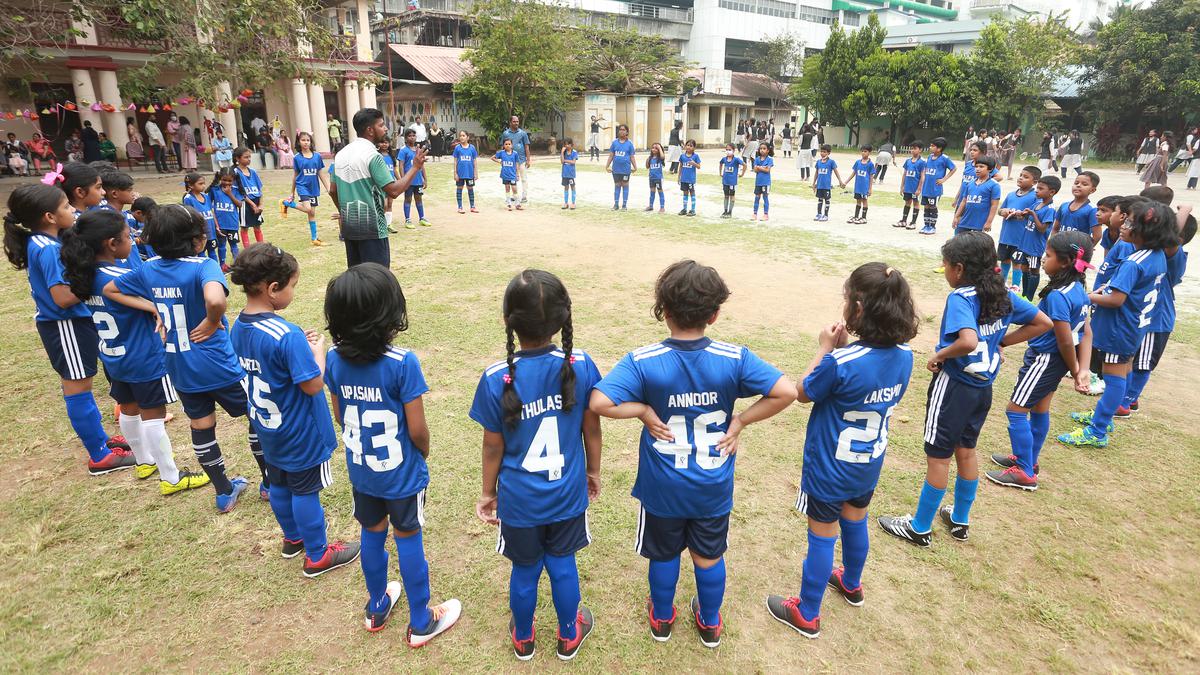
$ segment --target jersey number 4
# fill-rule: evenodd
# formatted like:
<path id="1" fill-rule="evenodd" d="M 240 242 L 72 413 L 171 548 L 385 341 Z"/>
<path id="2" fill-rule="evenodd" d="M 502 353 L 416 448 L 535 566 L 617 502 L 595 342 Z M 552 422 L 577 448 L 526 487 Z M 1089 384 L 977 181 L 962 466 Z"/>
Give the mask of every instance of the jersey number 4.
<path id="1" fill-rule="evenodd" d="M 674 456 L 674 468 L 682 470 L 688 468 L 688 459 L 694 452 L 697 466 L 703 469 L 710 470 L 718 468 L 728 461 L 729 456 L 713 455 L 712 451 L 717 442 L 725 435 L 722 431 L 713 432 L 708 429 L 709 425 L 722 424 L 726 421 L 727 414 L 723 409 L 702 414 L 696 417 L 692 425 L 692 443 L 688 443 L 688 433 L 686 416 L 673 414 L 666 422 L 676 440 L 672 442 L 656 440 L 653 445 L 660 453 Z"/>
<path id="2" fill-rule="evenodd" d="M 565 459 L 561 453 L 557 417 L 550 416 L 543 419 L 520 465 L 525 470 L 531 473 L 546 471 L 548 481 L 556 481 L 562 478 L 562 473 L 565 463 Z"/>

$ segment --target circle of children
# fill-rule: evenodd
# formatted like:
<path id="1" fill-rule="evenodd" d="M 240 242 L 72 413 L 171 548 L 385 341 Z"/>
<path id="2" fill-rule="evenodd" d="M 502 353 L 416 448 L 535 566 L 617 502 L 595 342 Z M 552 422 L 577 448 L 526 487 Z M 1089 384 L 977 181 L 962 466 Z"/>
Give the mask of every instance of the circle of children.
<path id="1" fill-rule="evenodd" d="M 408 597 L 408 644 L 419 647 L 454 624 L 463 608 L 456 599 L 433 605 L 422 537 L 430 435 L 422 402 L 427 388 L 416 353 L 392 343 L 408 326 L 404 294 L 390 270 L 372 263 L 354 266 L 327 283 L 324 313 L 332 342 L 277 315 L 292 302 L 300 275 L 295 257 L 267 242 L 248 246 L 231 262 L 230 280 L 247 294 L 245 309 L 231 322 L 225 316 L 228 286 L 212 250 L 211 202 L 240 205 L 255 234 L 262 185 L 242 162 L 211 191 L 193 179 L 183 205 L 131 200 L 132 180 L 79 162 L 12 193 L 4 221 L 4 251 L 15 268 L 28 270 L 39 334 L 61 382 L 68 418 L 87 451 L 93 476 L 131 468 L 138 479 L 157 478 L 163 496 L 212 485 L 218 512 L 233 511 L 251 481 L 227 474 L 216 430 L 217 409 L 249 420 L 249 448 L 260 469 L 258 493 L 279 522 L 283 558 L 303 555 L 302 574 L 311 578 L 359 560 L 367 591 L 364 626 L 381 630 L 402 594 Z M 601 417 L 640 420 L 636 549 L 648 562 L 647 629 L 654 641 L 672 638 L 682 551 L 689 550 L 698 589 L 687 610 L 702 645 L 715 648 L 722 640 L 726 549 L 740 431 L 798 403 L 811 404 L 797 507 L 808 519 L 808 543 L 797 594 L 767 596 L 766 612 L 807 638 L 820 635 L 822 600 L 828 589 L 855 607 L 864 604 L 863 573 L 869 546 L 867 512 L 886 454 L 890 420 L 910 384 L 919 319 L 904 273 L 880 261 L 861 265 L 846 278 L 842 315 L 818 334 L 816 354 L 796 383 L 747 348 L 707 337 L 730 291 L 716 270 L 686 259 L 669 266 L 657 279 L 652 306 L 670 337 L 630 351 L 606 374 L 574 342 L 571 297 L 551 272 L 527 269 L 510 280 L 502 303 L 508 355 L 483 371 L 468 415 L 482 426 L 482 488 L 475 515 L 498 528 L 497 550 L 511 561 L 509 637 L 516 659 L 535 656 L 534 612 L 542 569 L 549 575 L 557 618 L 557 656 L 572 659 L 595 625 L 582 603 L 575 553 L 588 544 L 587 504 L 600 493 Z M 1002 200 L 990 158 L 979 158 L 961 184 L 954 234 L 941 249 L 948 294 L 934 352 L 924 365 L 930 373 L 924 436 L 928 472 L 915 497 L 915 515 L 878 517 L 882 531 L 918 546 L 931 547 L 935 519 L 954 542 L 966 542 L 979 479 L 977 441 L 991 405 L 1003 348 L 1025 343 L 1023 363 L 1006 407 L 1012 450 L 990 456 L 1000 468 L 984 474 L 997 485 L 1036 491 L 1052 397 L 1067 374 L 1079 393 L 1102 393 L 1093 411 L 1070 415 L 1080 428 L 1056 438 L 1062 445 L 1104 448 L 1118 434 L 1112 419 L 1131 415 L 1167 343 L 1175 318 L 1173 289 L 1181 280 L 1196 222 L 1185 206 L 1176 214 L 1163 187 L 1141 196 L 1111 196 L 1090 204 L 1099 179 L 1088 171 L 1075 176 L 1070 200 L 1054 206 L 1060 178 L 1025 167 L 1014 191 Z M 927 230 L 936 228 L 938 198 L 955 169 L 937 138 L 927 160 L 917 147 L 905 165 L 906 220 L 923 207 Z M 338 445 L 333 419 L 339 424 L 362 542 L 328 541 L 319 493 L 331 480 L 330 460 Z M 200 472 L 177 466 L 164 424 L 167 404 L 182 402 Z M 625 208 L 634 152 L 622 126 L 608 159 L 616 186 L 614 208 Z M 99 358 L 119 409 L 120 436 L 108 436 L 92 391 Z M 825 146 L 813 173 L 820 217 L 826 217 L 834 165 Z M 700 160 L 689 142 L 680 157 L 680 179 L 695 214 L 694 179 Z M 662 211 L 662 148 L 655 145 L 648 164 Z M 760 188 L 769 185 L 770 157 L 762 144 L 754 160 Z M 390 580 L 386 540 L 391 522 L 401 580 Z M 1084 287 L 1096 243 L 1106 250 L 1091 292 Z M 565 196 L 570 200 L 575 150 L 563 150 Z M 997 249 L 987 232 L 996 213 L 1004 219 Z M 956 476 L 951 504 L 943 505 L 953 459 Z M 726 154 L 723 177 L 745 171 Z M 496 155 L 505 172 L 516 165 L 504 148 Z M 842 565 L 834 568 L 835 541 L 841 536 Z M 758 399 L 734 415 L 737 398 Z"/>

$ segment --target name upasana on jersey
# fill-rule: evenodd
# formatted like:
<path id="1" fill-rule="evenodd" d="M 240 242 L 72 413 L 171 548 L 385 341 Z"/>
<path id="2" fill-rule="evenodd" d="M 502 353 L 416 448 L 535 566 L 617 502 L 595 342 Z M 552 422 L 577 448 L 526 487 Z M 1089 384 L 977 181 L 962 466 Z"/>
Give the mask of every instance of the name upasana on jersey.
<path id="1" fill-rule="evenodd" d="M 383 401 L 383 397 L 380 388 L 360 385 L 340 385 L 340 398 L 344 400 L 357 400 L 357 401 L 378 403 Z"/>
<path id="2" fill-rule="evenodd" d="M 178 287 L 154 287 L 150 289 L 156 299 L 182 299 L 183 297 L 182 290 Z"/>
<path id="3" fill-rule="evenodd" d="M 555 410 L 561 410 L 563 407 L 561 394 L 556 394 L 543 397 L 522 405 L 521 420 L 530 419 L 541 415 L 547 412 Z"/>
<path id="4" fill-rule="evenodd" d="M 673 394 L 669 396 L 668 407 L 673 408 L 685 408 L 697 406 L 711 406 L 718 405 L 718 396 L 717 392 L 687 392 L 689 393 Z"/>
<path id="5" fill-rule="evenodd" d="M 888 402 L 898 398 L 903 388 L 903 384 L 897 384 L 893 386 L 878 389 L 868 394 L 864 401 L 865 404 Z"/>

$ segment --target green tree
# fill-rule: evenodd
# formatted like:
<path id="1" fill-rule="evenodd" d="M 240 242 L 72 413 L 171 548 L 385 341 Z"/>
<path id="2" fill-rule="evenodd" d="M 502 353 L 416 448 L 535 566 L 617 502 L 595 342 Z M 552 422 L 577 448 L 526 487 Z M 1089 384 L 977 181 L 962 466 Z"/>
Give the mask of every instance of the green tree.
<path id="1" fill-rule="evenodd" d="M 1044 110 L 1044 102 L 1052 91 L 1058 78 L 1064 75 L 1071 64 L 1078 62 L 1081 47 L 1078 39 L 1061 18 L 1052 15 L 1048 18 L 1028 17 L 1017 19 L 996 18 L 983 28 L 973 50 L 967 58 L 964 70 L 967 84 L 965 91 L 971 113 L 986 124 L 1008 127 L 1028 114 L 1040 117 Z"/>
<path id="2" fill-rule="evenodd" d="M 839 23 L 834 23 L 824 51 L 820 54 L 805 59 L 800 80 L 792 85 L 791 92 L 793 101 L 816 110 L 823 123 L 850 127 L 852 140 L 857 139 L 859 123 L 872 112 L 873 105 L 864 86 L 868 65 L 876 55 L 882 52 L 882 42 L 887 33 L 875 15 L 870 14 L 866 25 L 848 35 Z"/>
<path id="3" fill-rule="evenodd" d="M 864 88 L 867 99 L 873 103 L 875 114 L 888 116 L 892 123 L 892 138 L 899 138 L 906 132 L 915 128 L 934 129 L 955 128 L 966 123 L 967 113 L 965 103 L 962 60 L 954 55 L 922 46 L 910 51 L 878 51 L 864 67 Z"/>
<path id="4" fill-rule="evenodd" d="M 635 29 L 618 27 L 611 21 L 599 25 L 585 24 L 575 29 L 576 39 L 570 42 L 580 50 L 579 61 L 589 65 L 580 74 L 582 88 L 622 93 L 677 93 L 684 83 L 687 64 L 668 41 L 655 35 L 640 33 Z"/>
<path id="5" fill-rule="evenodd" d="M 789 88 L 787 81 L 802 72 L 805 49 L 804 40 L 788 32 L 774 37 L 764 36 L 760 43 L 763 51 L 751 61 L 752 71 L 769 77 L 772 93 L 769 118 L 774 118 L 775 108 L 788 97 Z"/>

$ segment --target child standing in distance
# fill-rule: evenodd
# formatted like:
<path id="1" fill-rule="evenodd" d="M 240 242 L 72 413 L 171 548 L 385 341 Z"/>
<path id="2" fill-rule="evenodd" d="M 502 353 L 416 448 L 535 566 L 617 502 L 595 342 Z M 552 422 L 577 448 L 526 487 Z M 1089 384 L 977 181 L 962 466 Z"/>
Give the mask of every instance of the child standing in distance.
<path id="1" fill-rule="evenodd" d="M 86 164 L 76 162 L 72 162 L 63 167 L 60 173 L 50 172 L 51 180 L 56 182 L 66 194 L 70 205 L 74 212 L 76 218 L 85 211 L 101 207 L 104 203 L 104 193 L 101 175 L 96 169 Z M 48 179 L 43 178 L 44 182 Z"/>
<path id="2" fill-rule="evenodd" d="M 318 236 L 315 210 L 318 205 L 322 185 L 329 190 L 328 175 L 322 172 L 325 166 L 321 154 L 314 151 L 312 137 L 308 132 L 302 131 L 297 133 L 295 142 L 296 152 L 292 160 L 294 172 L 292 196 L 288 199 L 281 200 L 281 216 L 286 218 L 288 209 L 296 209 L 307 215 L 312 246 L 325 246 Z"/>
<path id="3" fill-rule="evenodd" d="M 1080 231 L 1091 236 L 1094 245 L 1099 242 L 1101 234 L 1101 228 L 1097 220 L 1096 207 L 1090 203 L 1090 196 L 1098 189 L 1099 178 L 1094 172 L 1084 171 L 1075 177 L 1072 186 L 1073 201 L 1061 204 L 1058 208 L 1053 233 L 1072 230 Z"/>
<path id="4" fill-rule="evenodd" d="M 887 449 L 889 421 L 905 393 L 913 367 L 913 353 L 907 344 L 917 333 L 920 322 L 908 283 L 898 271 L 879 261 L 859 266 L 845 282 L 843 320 L 820 331 L 817 352 L 797 387 L 800 403 L 814 403 L 805 437 L 803 472 L 797 508 L 808 517 L 808 545 L 798 597 L 768 596 L 766 604 L 772 617 L 811 639 L 820 636 L 820 608 L 827 586 L 835 589 L 850 605 L 861 606 L 865 600 L 861 580 L 869 548 L 867 509 L 877 485 Z M 844 566 L 834 570 L 834 549 L 841 531 Z M 856 335 L 860 339 L 848 345 L 848 334 Z"/>
<path id="5" fill-rule="evenodd" d="M 213 156 L 218 169 L 229 168 L 233 168 L 233 148 L 230 140 L 225 137 L 223 131 L 219 128 L 215 130 L 215 137 L 212 141 L 211 144 L 214 151 Z"/>
<path id="6" fill-rule="evenodd" d="M 570 296 L 560 280 L 549 272 L 529 268 L 511 280 L 504 295 L 503 310 L 508 349 L 507 359 L 486 368 L 480 380 L 469 416 L 484 428 L 482 493 L 476 505 L 476 516 L 486 523 L 500 527 L 497 550 L 512 562 L 508 600 L 513 615 L 508 629 L 515 656 L 524 662 L 535 654 L 534 612 L 537 604 L 538 583 L 544 567 L 549 577 L 558 622 L 557 655 L 562 660 L 572 660 L 595 624 L 591 611 L 580 603 L 580 586 L 575 554 L 590 543 L 586 508 L 599 494 L 602 441 L 599 415 L 587 408 L 587 395 L 601 378 L 596 365 L 586 353 L 574 348 Z M 553 335 L 562 332 L 562 349 L 552 344 Z"/>
<path id="7" fill-rule="evenodd" d="M 226 248 L 230 249 L 230 260 L 236 258 L 239 252 L 238 243 L 239 238 L 240 216 L 244 204 L 236 192 L 234 170 L 230 167 L 225 167 L 217 171 L 209 188 L 208 193 L 212 206 L 217 229 L 217 249 L 219 262 L 223 272 L 229 272 L 229 266 L 226 262 Z"/>
<path id="8" fill-rule="evenodd" d="M 382 157 L 390 173 L 393 178 L 397 177 L 396 164 L 396 158 L 391 148 L 390 141 L 387 137 L 376 140 L 376 149 Z M 395 233 L 397 232 L 392 225 L 394 219 L 393 208 L 393 198 L 389 196 L 385 196 L 385 223 L 390 233 Z M 329 171 L 333 174 L 334 169 L 331 165 Z"/>
<path id="9" fill-rule="evenodd" d="M 1016 260 L 1014 276 L 1019 272 L 1021 276 L 1021 296 L 1032 302 L 1040 282 L 1039 270 L 1041 266 L 1041 258 L 1045 250 L 1049 234 L 1053 227 L 1057 211 L 1053 205 L 1053 199 L 1061 187 L 1061 180 L 1056 176 L 1051 174 L 1040 177 L 1035 188 L 1035 204 L 1027 209 L 1024 214 L 1026 221 L 1025 231 L 1020 244 L 1020 257 Z"/>
<path id="10" fill-rule="evenodd" d="M 216 491 L 216 507 L 219 513 L 231 512 L 250 483 L 241 476 L 230 478 L 226 476 L 225 461 L 217 440 L 215 411 L 218 404 L 232 417 L 243 417 L 247 411 L 247 393 L 242 384 L 245 374 L 230 344 L 225 319 L 227 289 L 224 276 L 215 260 L 197 255 L 204 250 L 208 228 L 203 216 L 189 206 L 169 205 L 154 209 L 145 232 L 157 255 L 132 271 L 112 279 L 102 288 L 105 298 L 139 310 L 144 299 L 155 303 L 165 334 L 166 368 L 190 423 L 193 450 Z M 261 448 L 252 427 L 248 441 L 263 478 L 260 496 L 264 498 L 267 481 Z"/>
<path id="11" fill-rule="evenodd" d="M 68 419 L 88 454 L 88 470 L 91 475 L 102 475 L 135 466 L 135 459 L 124 439 L 109 438 L 92 392 L 92 382 L 97 370 L 99 335 L 86 306 L 71 291 L 62 264 L 60 234 L 71 227 L 76 217 L 75 210 L 62 190 L 47 184 L 19 185 L 9 197 L 4 222 L 4 248 L 6 257 L 16 270 L 26 270 L 36 311 L 34 318 L 39 336 L 52 366 L 59 375 Z"/>
<path id="12" fill-rule="evenodd" d="M 1107 282 L 1088 296 L 1094 308 L 1092 319 L 1093 345 L 1102 355 L 1105 388 L 1092 413 L 1072 413 L 1072 419 L 1085 426 L 1057 437 L 1058 441 L 1067 446 L 1104 448 L 1108 445 L 1112 418 L 1123 402 L 1127 390 L 1131 361 L 1152 324 L 1156 305 L 1161 299 L 1163 282 L 1168 274 L 1164 250 L 1179 247 L 1179 236 L 1174 212 L 1167 205 L 1146 199 L 1134 203 L 1121 231 L 1121 237 L 1137 249 L 1122 262 Z"/>
<path id="13" fill-rule="evenodd" d="M 697 173 L 702 161 L 695 151 L 695 140 L 690 139 L 686 142 L 684 151 L 680 158 L 680 166 L 679 179 L 681 192 L 683 198 L 682 207 L 678 215 L 696 216 L 696 201 L 695 186 L 697 179 Z M 689 196 L 690 198 L 690 210 L 689 207 Z"/>
<path id="14" fill-rule="evenodd" d="M 249 230 L 253 229 L 256 242 L 262 242 L 263 210 L 261 204 L 263 196 L 263 184 L 257 172 L 250 167 L 251 151 L 248 147 L 238 147 L 234 152 L 235 172 L 235 194 L 243 201 L 242 218 L 239 233 L 243 247 L 249 247 Z"/>
<path id="15" fill-rule="evenodd" d="M 924 145 L 923 141 L 917 140 L 910 145 L 911 156 L 902 164 L 903 176 L 901 184 L 901 193 L 905 203 L 902 218 L 893 226 L 912 230 L 916 229 L 916 222 L 920 209 L 920 205 L 918 200 L 920 183 L 925 169 L 926 161 L 922 156 Z M 911 211 L 911 222 L 909 219 Z"/>
<path id="16" fill-rule="evenodd" d="M 245 307 L 229 330 L 230 340 L 247 375 L 245 385 L 252 431 L 258 435 L 269 479 L 269 503 L 283 533 L 281 554 L 288 559 L 303 551 L 305 555 L 303 576 L 314 577 L 357 560 L 359 549 L 358 543 L 327 543 L 325 515 L 319 499 L 319 491 L 331 485 L 332 477 L 329 461 L 337 441 L 324 392 L 325 336 L 304 330 L 275 314 L 292 303 L 299 276 L 299 267 L 294 257 L 269 243 L 254 244 L 235 260 L 230 281 L 241 286 L 247 297 Z"/>
<path id="17" fill-rule="evenodd" d="M 573 147 L 573 141 L 565 138 L 560 154 L 560 160 L 562 167 L 561 173 L 563 192 L 563 202 L 562 209 L 574 209 L 576 202 L 576 165 L 579 155 Z"/>
<path id="18" fill-rule="evenodd" d="M 719 162 L 719 171 L 721 175 L 724 203 L 723 218 L 731 218 L 734 204 L 737 182 L 740 177 L 744 175 L 746 169 L 746 165 L 742 158 L 737 156 L 733 145 L 727 143 L 724 156 Z"/>
<path id="19" fill-rule="evenodd" d="M 981 156 L 973 165 L 975 180 L 963 186 L 963 191 L 960 195 L 953 223 L 956 235 L 970 230 L 989 232 L 1000 203 L 1001 189 L 999 185 L 991 176 L 995 168 L 995 160 L 989 156 Z"/>
<path id="20" fill-rule="evenodd" d="M 641 502 L 636 550 L 649 560 L 648 621 L 652 637 L 659 642 L 670 639 L 676 616 L 674 598 L 680 570 L 680 555 L 686 547 L 694 563 L 697 591 L 689 606 L 702 644 L 710 648 L 718 647 L 724 627 L 720 612 L 726 579 L 724 560 L 733 498 L 733 478 L 740 433 L 746 426 L 782 412 L 796 397 L 796 388 L 781 372 L 745 347 L 706 338 L 705 329 L 715 321 L 730 292 L 716 270 L 686 259 L 668 267 L 658 278 L 655 293 L 655 317 L 667 324 L 671 337 L 628 353 L 598 385 L 591 396 L 590 409 L 602 416 L 618 419 L 640 419 L 644 424 L 640 442 L 638 474 L 631 494 Z M 739 415 L 732 415 L 737 398 L 761 397 Z"/>
<path id="21" fill-rule="evenodd" d="M 938 214 L 937 202 L 943 194 L 943 185 L 955 173 L 956 168 L 952 160 L 943 153 L 947 143 L 945 138 L 939 137 L 932 140 L 930 144 L 930 156 L 925 162 L 924 170 L 918 188 L 923 214 L 923 226 L 919 233 L 923 235 L 932 235 L 936 233 Z"/>
<path id="22" fill-rule="evenodd" d="M 347 466 L 355 506 L 354 513 L 362 528 L 362 569 L 369 597 L 363 624 L 371 633 L 383 629 L 402 592 L 408 597 L 410 620 L 406 637 L 411 647 L 418 647 L 451 627 L 461 614 L 461 603 L 454 599 L 430 608 L 429 570 L 423 544 L 425 493 L 429 478 L 426 461 L 430 445 L 422 398 L 428 390 L 415 352 L 391 345 L 394 338 L 408 327 L 405 298 L 399 284 L 388 269 L 374 262 L 355 266 L 328 282 L 324 314 L 335 345 L 329 352 L 326 376 L 335 415 L 343 429 Z M 389 582 L 386 544 L 389 520 L 392 524 L 402 582 Z"/>
<path id="23" fill-rule="evenodd" d="M 410 219 L 412 202 L 415 202 L 419 225 L 428 227 L 432 224 L 425 218 L 423 199 L 426 182 L 425 168 L 422 166 L 421 170 L 415 174 L 404 195 L 404 204 L 405 228 L 410 229 L 415 229 Z M 396 157 L 397 165 L 396 169 L 401 175 L 405 175 L 412 167 L 417 153 L 416 136 L 416 131 L 410 128 L 405 131 L 404 136 L 405 146 L 398 151 Z"/>
<path id="24" fill-rule="evenodd" d="M 199 213 L 204 221 L 206 232 L 206 242 L 203 250 L 207 256 L 215 262 L 217 261 L 217 231 L 213 203 L 211 197 L 208 193 L 208 182 L 200 173 L 192 172 L 185 175 L 184 184 L 186 191 L 181 201 L 184 206 L 189 207 Z"/>
<path id="25" fill-rule="evenodd" d="M 139 299 L 140 310 L 105 299 L 101 290 L 111 281 L 127 273 L 140 264 L 123 218 L 114 213 L 98 210 L 83 214 L 74 227 L 64 233 L 62 258 L 71 291 L 90 312 L 100 338 L 99 351 L 110 385 L 110 395 L 119 403 L 119 424 L 136 460 L 135 474 L 138 479 L 148 479 L 156 473 L 160 475 L 159 490 L 163 496 L 208 485 L 210 479 L 202 473 L 179 469 L 175 464 L 171 442 L 165 430 L 166 405 L 178 399 L 167 375 L 163 343 L 155 329 L 157 310 L 152 301 Z"/>
<path id="26" fill-rule="evenodd" d="M 993 454 L 990 459 L 1005 470 L 985 472 L 986 477 L 994 483 L 1029 491 L 1038 490 L 1039 458 L 1050 424 L 1049 407 L 1063 376 L 1070 372 L 1076 391 L 1087 394 L 1089 385 L 1086 363 L 1090 355 L 1092 338 L 1087 319 L 1088 299 L 1086 289 L 1086 271 L 1091 267 L 1092 241 L 1086 234 L 1072 231 L 1054 235 L 1050 240 L 1043 264 L 1049 278 L 1047 286 L 1041 291 L 1038 309 L 1053 321 L 1053 330 L 1030 340 L 1006 413 L 1012 450 L 1010 454 Z"/>
<path id="27" fill-rule="evenodd" d="M 1007 284 L 1009 271 L 1020 256 L 1020 246 L 1024 238 L 1028 220 L 1026 210 L 1037 205 L 1037 196 L 1034 187 L 1042 172 L 1036 166 L 1025 166 L 1019 174 L 1016 183 L 1016 190 L 1006 195 L 1000 204 L 997 213 L 1003 220 L 997 247 L 1001 270 L 1001 282 Z M 1013 271 L 1011 289 L 1020 292 L 1022 288 L 1022 271 L 1018 268 Z"/>
<path id="28" fill-rule="evenodd" d="M 468 192 L 470 211 L 478 214 L 475 204 L 474 186 L 477 175 L 477 166 L 478 150 L 470 143 L 469 134 L 465 131 L 460 131 L 458 135 L 458 142 L 451 153 L 454 159 L 454 175 L 458 213 L 464 213 L 462 196 L 464 185 Z"/>
<path id="29" fill-rule="evenodd" d="M 838 171 L 836 161 L 831 158 L 830 154 L 832 149 L 830 145 L 826 144 L 820 146 L 820 157 L 814 164 L 813 182 L 811 186 L 817 198 L 817 212 L 813 221 L 828 221 L 832 190 L 833 175 L 837 177 L 840 187 L 844 187 L 844 183 Z"/>
<path id="30" fill-rule="evenodd" d="M 134 180 L 130 175 L 121 171 L 113 170 L 100 174 L 105 197 L 100 207 L 108 209 L 124 214 L 126 208 L 138 197 L 134 187 Z"/>
<path id="31" fill-rule="evenodd" d="M 773 159 L 770 155 L 770 147 L 765 143 L 760 143 L 753 162 L 755 177 L 753 220 L 757 222 L 760 197 L 762 202 L 763 212 L 762 220 L 765 222 L 769 220 L 769 195 L 772 179 L 771 173 L 774 163 Z"/>
<path id="32" fill-rule="evenodd" d="M 516 168 L 517 156 L 513 151 L 511 139 L 505 139 L 501 149 L 497 151 L 492 158 L 493 162 L 500 164 L 500 175 L 505 191 L 505 201 L 507 210 L 512 211 L 515 205 L 517 210 L 522 210 L 517 189 L 517 172 Z"/>
<path id="33" fill-rule="evenodd" d="M 613 210 L 623 209 L 627 208 L 629 192 L 629 180 L 631 175 L 636 172 L 634 144 L 628 138 L 628 127 L 624 123 L 617 126 L 617 138 L 612 141 L 609 150 L 609 157 L 606 163 L 606 170 L 612 174 L 614 183 L 614 201 Z"/>
<path id="34" fill-rule="evenodd" d="M 126 221 L 130 228 L 130 233 L 136 244 L 139 256 L 143 261 L 155 255 L 144 236 L 144 229 L 153 210 L 157 208 L 157 204 L 152 198 L 143 196 L 135 199 L 126 215 Z"/>
<path id="35" fill-rule="evenodd" d="M 649 203 L 645 211 L 650 212 L 654 210 L 654 204 L 656 193 L 659 201 L 659 213 L 665 212 L 665 194 L 663 190 L 663 171 L 667 160 L 662 145 L 656 142 L 651 147 L 645 164 L 648 171 L 650 192 Z"/>
<path id="36" fill-rule="evenodd" d="M 915 516 L 881 516 L 878 521 L 884 532 L 921 547 L 930 547 L 934 515 L 939 515 L 954 540 L 968 540 L 969 515 L 978 487 L 978 462 L 975 447 L 992 402 L 992 386 L 1001 366 L 1001 348 L 1029 340 L 1053 327 L 1050 319 L 1023 298 L 1005 288 L 996 271 L 996 256 L 991 237 L 979 231 L 966 231 L 948 240 L 942 247 L 945 280 L 952 287 L 943 313 L 937 348 L 925 367 L 934 374 L 928 391 L 924 441 L 928 465 Z M 951 457 L 958 466 L 953 505 L 938 509 L 947 489 Z M 1007 334 L 1009 325 L 1023 324 L 1021 328 Z"/>
<path id="37" fill-rule="evenodd" d="M 860 149 L 861 157 L 852 164 L 852 170 L 854 174 L 854 196 L 856 204 L 855 215 L 846 221 L 850 224 L 865 224 L 868 206 L 868 200 L 873 190 L 875 163 L 869 158 L 873 148 L 869 145 L 863 145 Z"/>

